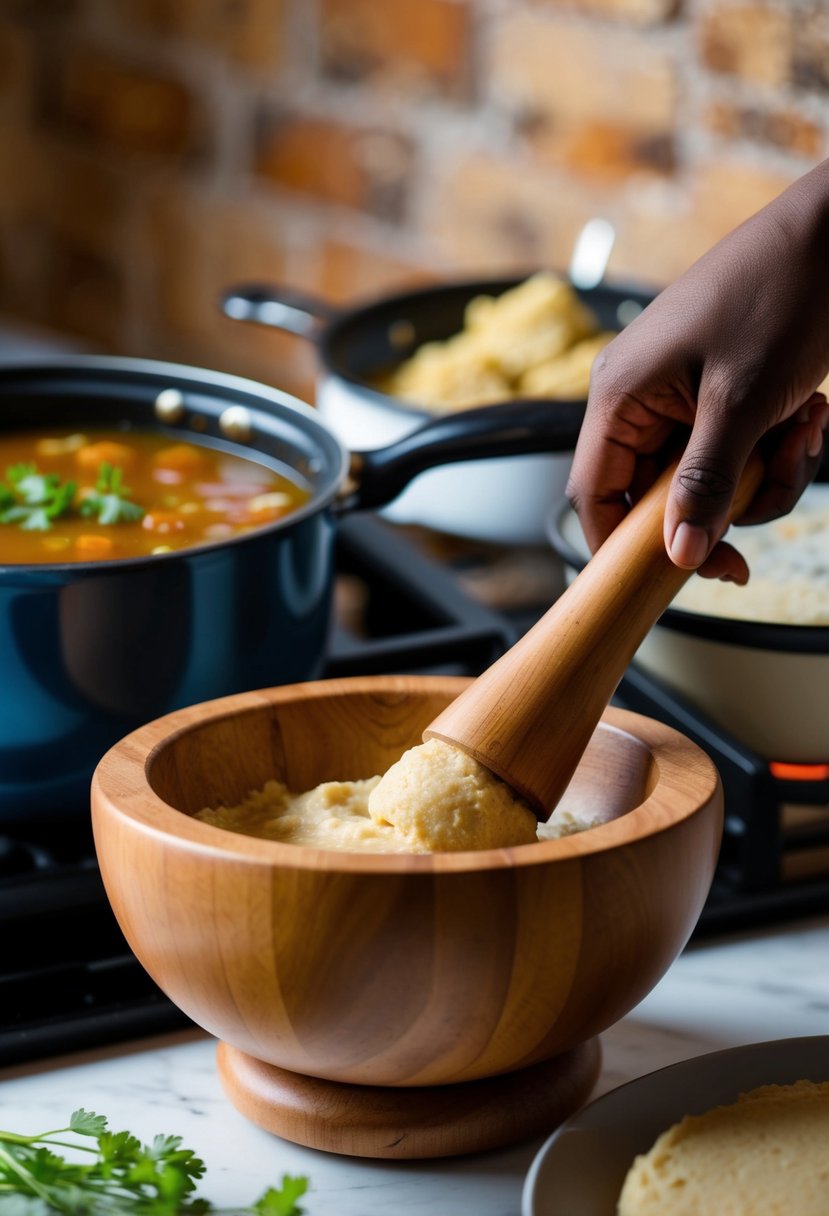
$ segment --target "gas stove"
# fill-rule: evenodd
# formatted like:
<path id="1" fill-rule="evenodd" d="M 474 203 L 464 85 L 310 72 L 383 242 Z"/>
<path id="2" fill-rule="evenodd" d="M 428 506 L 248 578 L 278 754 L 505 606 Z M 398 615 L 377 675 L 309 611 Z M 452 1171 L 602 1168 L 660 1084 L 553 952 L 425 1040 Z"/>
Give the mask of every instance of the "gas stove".
<path id="1" fill-rule="evenodd" d="M 187 1018 L 162 994 L 131 953 L 110 910 L 97 867 L 88 813 L 80 807 L 78 813 L 39 819 L 35 829 L 5 829 L 0 838 L 0 1066 L 124 1040 L 191 1025 Z M 353 516 L 340 522 L 337 540 L 334 628 L 324 677 L 389 673 L 477 675 L 517 639 L 513 625 L 458 589 L 455 579 L 392 529 L 374 517 Z"/>
<path id="2" fill-rule="evenodd" d="M 97 869 L 88 817 L 84 812 L 0 836 L 0 1066 L 190 1026 L 188 1019 L 162 994 L 131 953 L 111 913 Z M 336 619 L 325 676 L 385 673 L 479 674 L 514 642 L 562 589 L 561 573 L 547 552 L 518 553 L 483 547 L 472 550 L 445 540 L 438 543 L 366 515 L 341 521 L 336 554 Z M 631 665 L 613 702 L 673 725 L 708 751 L 720 771 L 725 789 L 726 821 L 719 867 L 694 937 L 827 910 L 829 900 L 829 769 L 789 771 L 769 764 L 709 722 L 657 680 Z"/>

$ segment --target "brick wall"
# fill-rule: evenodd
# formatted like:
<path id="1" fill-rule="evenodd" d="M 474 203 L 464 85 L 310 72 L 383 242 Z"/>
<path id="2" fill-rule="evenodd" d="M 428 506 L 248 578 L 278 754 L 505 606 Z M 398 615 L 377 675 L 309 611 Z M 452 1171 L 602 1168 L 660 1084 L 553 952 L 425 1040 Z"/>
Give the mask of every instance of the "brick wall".
<path id="1" fill-rule="evenodd" d="M 309 392 L 314 354 L 299 340 L 237 325 L 219 316 L 215 302 L 222 285 L 244 278 L 276 279 L 336 301 L 354 300 L 417 280 L 566 265 L 575 235 L 589 216 L 606 215 L 618 228 L 610 273 L 659 285 L 669 281 L 715 240 L 827 154 L 829 118 L 829 0 L 788 0 L 119 0 L 0 0 L 0 310 L 85 337 L 98 348 L 222 367 Z"/>

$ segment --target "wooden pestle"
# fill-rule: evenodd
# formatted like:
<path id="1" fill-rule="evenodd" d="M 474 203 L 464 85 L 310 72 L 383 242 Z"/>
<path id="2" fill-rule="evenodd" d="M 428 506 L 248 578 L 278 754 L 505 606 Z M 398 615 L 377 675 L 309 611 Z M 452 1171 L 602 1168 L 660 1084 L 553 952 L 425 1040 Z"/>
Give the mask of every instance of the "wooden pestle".
<path id="1" fill-rule="evenodd" d="M 523 637 L 443 710 L 424 732 L 423 739 L 439 738 L 470 754 L 508 784 L 528 802 L 542 820 L 547 820 L 564 792 L 597 725 L 629 663 L 646 634 L 693 572 L 675 567 L 666 551 L 663 538 L 663 518 L 671 480 L 678 465 L 669 466 L 608 538 L 553 606 Z M 754 455 L 746 466 L 731 507 L 729 520 L 740 518 L 762 480 L 762 462 Z"/>

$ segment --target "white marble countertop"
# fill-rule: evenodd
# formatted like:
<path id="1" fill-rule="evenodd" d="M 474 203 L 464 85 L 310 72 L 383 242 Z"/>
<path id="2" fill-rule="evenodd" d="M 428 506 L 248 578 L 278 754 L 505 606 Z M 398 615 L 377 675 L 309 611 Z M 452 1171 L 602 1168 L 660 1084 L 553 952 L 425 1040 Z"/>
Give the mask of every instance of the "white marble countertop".
<path id="1" fill-rule="evenodd" d="M 196 1031 L 0 1071 L 0 1128 L 33 1132 L 64 1125 L 73 1109 L 82 1106 L 107 1116 L 114 1130 L 129 1129 L 146 1141 L 158 1133 L 177 1134 L 206 1161 L 207 1170 L 197 1192 L 221 1208 L 247 1205 L 286 1173 L 308 1175 L 311 1188 L 302 1203 L 308 1216 L 410 1216 L 432 1211 L 441 1216 L 519 1216 L 524 1178 L 542 1139 L 497 1152 L 461 1158 L 404 1163 L 358 1160 L 305 1149 L 276 1138 L 247 1122 L 223 1096 L 214 1065 L 214 1041 Z M 686 950 L 655 989 L 634 1011 L 602 1035 L 603 1069 L 594 1096 L 652 1070 L 701 1053 L 766 1040 L 829 1033 L 829 917 L 787 923 L 749 934 L 708 938 Z"/>

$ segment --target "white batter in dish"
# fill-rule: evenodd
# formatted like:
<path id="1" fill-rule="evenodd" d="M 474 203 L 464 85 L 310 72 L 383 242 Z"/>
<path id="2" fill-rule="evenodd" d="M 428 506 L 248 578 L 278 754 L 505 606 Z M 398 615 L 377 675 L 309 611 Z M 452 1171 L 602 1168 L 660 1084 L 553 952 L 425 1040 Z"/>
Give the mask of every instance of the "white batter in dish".
<path id="1" fill-rule="evenodd" d="M 711 579 L 691 578 L 672 603 L 675 608 L 712 615 L 763 622 L 808 625 L 829 625 L 829 484 L 809 486 L 792 514 L 766 524 L 730 530 L 728 538 L 745 557 L 750 569 L 749 583 L 744 587 Z"/>
<path id="2" fill-rule="evenodd" d="M 816 484 L 808 487 L 794 511 L 783 518 L 764 524 L 730 530 L 727 538 L 747 559 L 751 577 L 746 587 L 693 576 L 673 599 L 672 608 L 708 615 L 761 622 L 817 626 L 829 624 L 829 484 Z M 569 514 L 564 529 L 569 543 L 586 557 L 588 551 L 577 517 Z"/>

